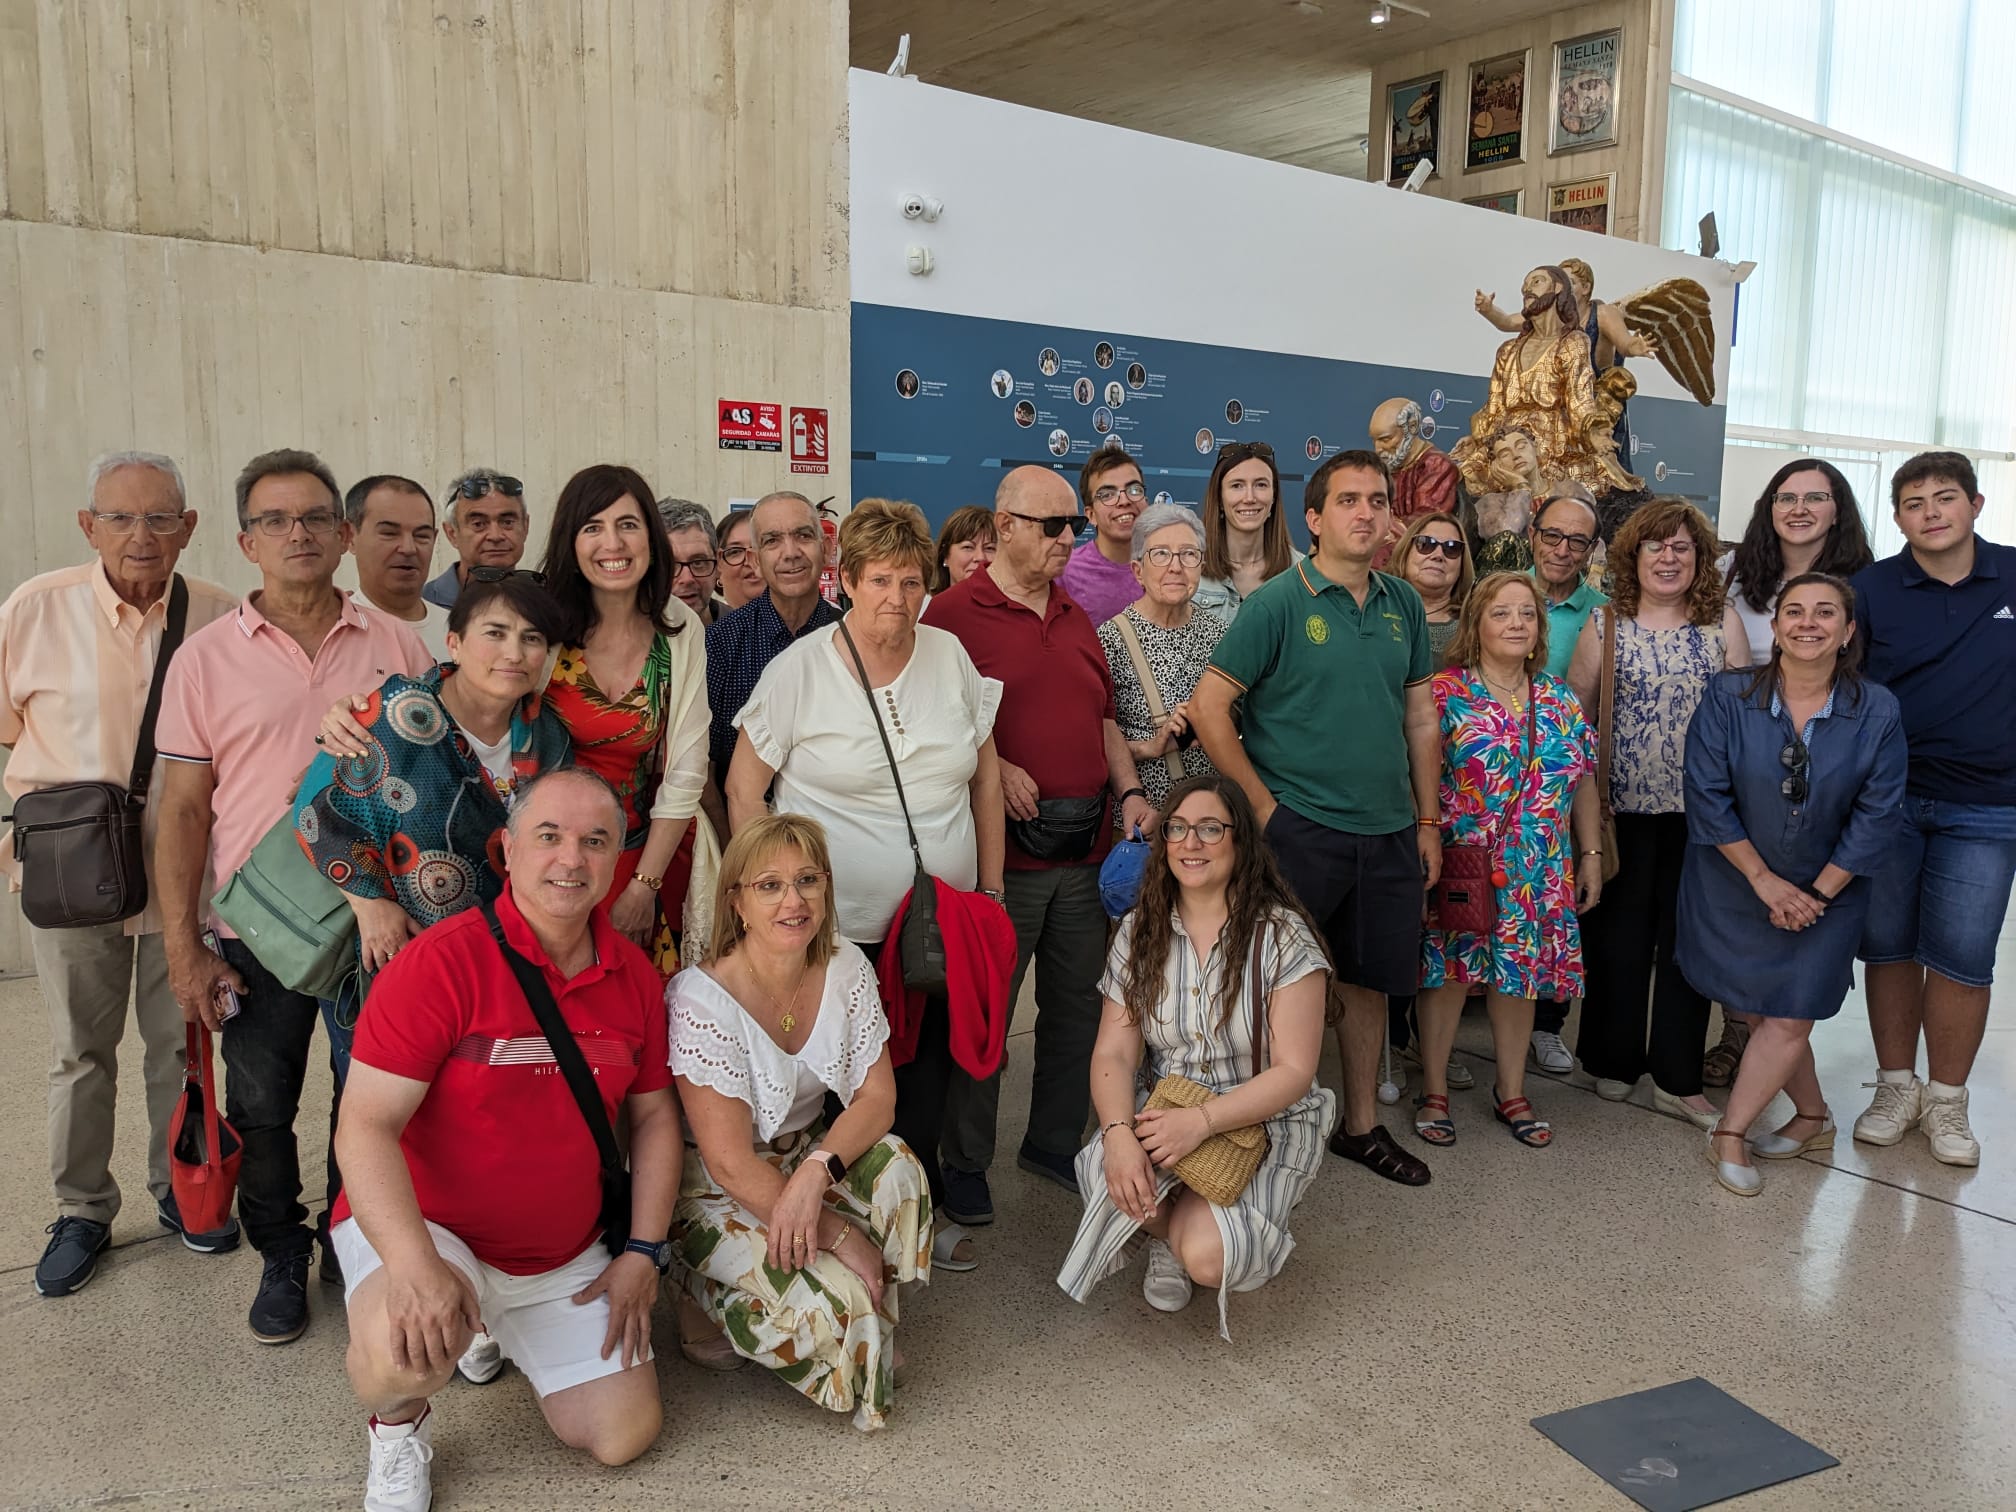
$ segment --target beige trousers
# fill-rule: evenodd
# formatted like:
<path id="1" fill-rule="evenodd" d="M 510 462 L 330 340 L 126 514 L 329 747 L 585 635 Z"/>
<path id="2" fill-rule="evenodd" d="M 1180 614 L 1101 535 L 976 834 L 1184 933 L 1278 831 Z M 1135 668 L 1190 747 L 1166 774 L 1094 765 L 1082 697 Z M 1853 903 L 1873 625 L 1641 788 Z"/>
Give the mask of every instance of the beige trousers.
<path id="1" fill-rule="evenodd" d="M 58 1214 L 110 1224 L 120 1209 L 121 1193 L 111 1171 L 117 1085 L 117 1055 L 131 1001 L 142 1041 L 149 1130 L 148 1186 L 157 1201 L 169 1195 L 168 1127 L 182 1085 L 185 1059 L 184 1019 L 169 987 L 162 935 L 126 936 L 120 923 L 76 929 L 30 929 L 39 981 L 50 1019 L 49 1128 L 50 1166 Z"/>

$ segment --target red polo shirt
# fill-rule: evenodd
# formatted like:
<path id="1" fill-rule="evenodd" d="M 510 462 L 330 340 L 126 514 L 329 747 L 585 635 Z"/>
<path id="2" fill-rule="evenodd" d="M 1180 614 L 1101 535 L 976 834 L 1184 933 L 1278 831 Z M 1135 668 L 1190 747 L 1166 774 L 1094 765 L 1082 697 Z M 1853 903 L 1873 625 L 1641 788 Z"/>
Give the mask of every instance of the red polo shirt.
<path id="1" fill-rule="evenodd" d="M 528 1275 L 554 1270 L 583 1252 L 599 1235 L 599 1161 L 593 1138 L 531 1010 L 478 909 L 470 908 L 425 930 L 376 979 L 355 1032 L 354 1060 L 429 1086 L 400 1139 L 421 1214 L 460 1236 L 483 1262 L 511 1274 Z M 642 950 L 615 932 L 600 908 L 591 917 L 596 961 L 564 982 L 521 917 L 507 888 L 496 907 L 507 941 L 542 972 L 594 1075 L 612 1125 L 624 1097 L 669 1086 L 668 1029 L 660 976 Z M 351 1216 L 345 1192 L 331 1209 L 332 1224 Z"/>
<path id="2" fill-rule="evenodd" d="M 1104 793 L 1109 782 L 1103 735 L 1103 721 L 1115 718 L 1112 677 L 1092 621 L 1059 584 L 1052 583 L 1044 616 L 1007 597 L 985 570 L 932 597 L 922 620 L 955 634 L 983 676 L 1001 681 L 1003 691 L 993 731 L 999 757 L 1028 771 L 1042 798 L 1083 797 Z M 1039 869 L 1045 865 L 1026 856 L 1010 838 L 1004 862 L 1009 869 Z M 1102 822 L 1098 844 L 1086 864 L 1102 860 L 1110 846 L 1110 822 Z"/>

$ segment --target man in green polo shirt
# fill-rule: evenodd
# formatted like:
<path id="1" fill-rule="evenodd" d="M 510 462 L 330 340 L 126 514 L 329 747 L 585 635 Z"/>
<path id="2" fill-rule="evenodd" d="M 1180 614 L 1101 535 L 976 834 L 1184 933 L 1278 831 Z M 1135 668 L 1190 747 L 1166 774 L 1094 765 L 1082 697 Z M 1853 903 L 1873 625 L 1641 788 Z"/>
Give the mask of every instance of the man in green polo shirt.
<path id="1" fill-rule="evenodd" d="M 1344 1005 L 1345 1112 L 1329 1148 L 1393 1180 L 1420 1186 L 1430 1179 L 1426 1163 L 1401 1149 L 1378 1122 L 1374 1090 L 1389 995 L 1412 995 L 1419 971 L 1424 887 L 1439 875 L 1441 738 L 1429 681 L 1433 668 L 1422 601 L 1402 579 L 1372 570 L 1370 563 L 1391 532 L 1391 480 L 1385 465 L 1369 451 L 1344 451 L 1319 466 L 1304 490 L 1313 553 L 1248 596 L 1191 699 L 1191 722 L 1214 765 L 1245 790 L 1285 877 L 1327 939 Z M 1243 742 L 1231 719 L 1235 702 L 1242 703 Z"/>
<path id="2" fill-rule="evenodd" d="M 1539 503 L 1528 530 L 1534 564 L 1532 574 L 1545 594 L 1548 617 L 1548 674 L 1564 680 L 1581 632 L 1593 608 L 1608 602 L 1607 596 L 1586 580 L 1586 568 L 1597 538 L 1598 520 L 1592 497 L 1579 483 L 1557 483 Z M 1573 1058 L 1561 1036 L 1570 1005 L 1560 1000 L 1542 999 L 1537 1002 L 1529 1058 L 1539 1070 L 1562 1076 L 1573 1070 Z"/>

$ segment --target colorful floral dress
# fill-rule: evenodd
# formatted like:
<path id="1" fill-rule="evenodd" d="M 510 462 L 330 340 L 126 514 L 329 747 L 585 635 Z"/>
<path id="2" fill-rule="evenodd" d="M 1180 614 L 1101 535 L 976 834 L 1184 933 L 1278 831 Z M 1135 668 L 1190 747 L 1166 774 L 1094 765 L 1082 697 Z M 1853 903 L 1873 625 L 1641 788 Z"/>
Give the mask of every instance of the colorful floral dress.
<path id="1" fill-rule="evenodd" d="M 1530 750 L 1527 717 L 1511 715 L 1470 669 L 1453 668 L 1437 674 L 1429 684 L 1439 712 L 1444 754 L 1440 793 L 1443 849 L 1500 840 L 1498 857 L 1507 882 L 1497 889 L 1497 925 L 1493 936 L 1442 931 L 1431 916 L 1423 937 L 1422 988 L 1479 983 L 1514 998 L 1567 1000 L 1583 994 L 1583 966 L 1579 924 L 1574 908 L 1573 849 L 1569 813 L 1579 780 L 1595 770 L 1595 735 L 1566 684 L 1542 672 L 1532 677 Z M 1524 782 L 1518 814 L 1510 818 L 1516 782 Z"/>
<path id="2" fill-rule="evenodd" d="M 626 834 L 609 896 L 617 897 L 635 874 L 653 817 L 693 817 L 705 777 L 707 716 L 702 635 L 689 611 L 678 605 L 680 633 L 655 636 L 637 680 L 621 697 L 612 698 L 596 684 L 581 645 L 561 645 L 546 689 L 546 702 L 571 734 L 576 762 L 610 782 L 623 806 Z M 691 823 L 666 869 L 651 952 L 661 971 L 669 973 L 679 964 L 677 933 L 693 862 L 694 828 Z M 660 744 L 665 747 L 661 781 Z"/>

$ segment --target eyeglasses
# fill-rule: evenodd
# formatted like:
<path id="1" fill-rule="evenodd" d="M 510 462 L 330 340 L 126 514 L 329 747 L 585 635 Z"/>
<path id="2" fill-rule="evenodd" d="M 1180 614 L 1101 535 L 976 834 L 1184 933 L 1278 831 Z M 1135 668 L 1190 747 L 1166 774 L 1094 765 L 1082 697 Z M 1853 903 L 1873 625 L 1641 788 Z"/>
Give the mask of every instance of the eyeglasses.
<path id="1" fill-rule="evenodd" d="M 1199 841 L 1207 846 L 1220 843 L 1233 828 L 1229 823 L 1214 819 L 1209 819 L 1192 823 L 1179 818 L 1170 818 L 1161 823 L 1160 831 L 1165 842 L 1172 844 L 1179 843 L 1194 832 Z"/>
<path id="2" fill-rule="evenodd" d="M 817 525 L 794 528 L 788 531 L 767 531 L 760 536 L 757 543 L 759 550 L 774 548 L 788 540 L 803 545 L 810 545 L 819 539 L 821 533 Z"/>
<path id="3" fill-rule="evenodd" d="M 1064 516 L 1034 516 L 1011 510 L 1003 510 L 1012 517 L 1040 526 L 1044 535 L 1053 539 L 1068 530 L 1074 534 L 1085 525 L 1085 516 L 1077 514 Z"/>
<path id="4" fill-rule="evenodd" d="M 752 882 L 734 884 L 731 890 L 747 890 L 766 904 L 780 901 L 787 886 L 795 890 L 801 899 L 810 900 L 823 894 L 828 876 L 827 872 L 807 870 L 788 879 L 772 877 L 765 877 Z"/>
<path id="5" fill-rule="evenodd" d="M 1131 501 L 1137 502 L 1146 497 L 1145 485 L 1137 481 L 1124 486 L 1104 485 L 1093 492 L 1093 501 L 1101 505 L 1110 504 L 1123 495 Z"/>
<path id="6" fill-rule="evenodd" d="M 720 548 L 718 560 L 733 566 L 740 566 L 746 561 L 751 548 L 740 543 Z"/>
<path id="7" fill-rule="evenodd" d="M 1770 499 L 1774 507 L 1788 508 L 1801 504 L 1811 507 L 1832 503 L 1834 497 L 1830 491 L 1816 491 L 1803 494 L 1784 492 L 1776 494 Z"/>
<path id="8" fill-rule="evenodd" d="M 184 529 L 185 515 L 181 512 L 153 512 L 143 516 L 125 512 L 104 512 L 93 510 L 90 516 L 102 527 L 111 533 L 121 535 L 129 534 L 144 522 L 147 529 L 155 535 L 172 536 Z"/>
<path id="9" fill-rule="evenodd" d="M 493 479 L 481 477 L 466 479 L 456 485 L 450 497 L 473 500 L 484 498 L 493 490 L 506 497 L 519 498 L 524 494 L 524 486 L 521 480 L 508 476 L 500 476 Z"/>
<path id="10" fill-rule="evenodd" d="M 1415 552 L 1424 556 L 1432 555 L 1438 552 L 1447 559 L 1453 561 L 1461 560 L 1464 550 L 1464 543 L 1460 540 L 1447 540 L 1419 535 L 1412 540 L 1412 546 Z"/>
<path id="11" fill-rule="evenodd" d="M 333 509 L 319 508 L 296 515 L 281 511 L 272 511 L 251 517 L 247 522 L 247 529 L 275 539 L 288 537 L 298 523 L 312 535 L 323 536 L 334 534 L 341 523 L 341 517 Z"/>
<path id="12" fill-rule="evenodd" d="M 1809 795 L 1810 751 L 1802 739 L 1794 738 L 1780 752 L 1781 763 L 1791 774 L 1781 782 L 1781 794 L 1795 804 L 1804 804 Z"/>
<path id="13" fill-rule="evenodd" d="M 1540 540 L 1547 545 L 1553 547 L 1568 546 L 1578 555 L 1589 551 L 1594 546 L 1594 537 L 1590 536 L 1565 532 L 1553 527 L 1540 527 L 1537 533 Z"/>
<path id="14" fill-rule="evenodd" d="M 1233 441 L 1222 444 L 1217 454 L 1221 463 L 1230 460 L 1234 461 L 1257 457 L 1270 461 L 1274 461 L 1275 453 L 1270 444 L 1258 441 Z"/>
<path id="15" fill-rule="evenodd" d="M 485 583 L 497 583 L 523 579 L 543 587 L 545 580 L 544 573 L 536 570 L 479 565 L 467 569 L 470 577 L 475 581 Z"/>
<path id="16" fill-rule="evenodd" d="M 715 557 L 703 555 L 688 560 L 675 562 L 673 574 L 675 581 L 680 572 L 686 572 L 696 579 L 707 577 L 715 572 L 717 564 Z"/>
<path id="17" fill-rule="evenodd" d="M 1675 541 L 1642 541 L 1639 546 L 1640 554 L 1647 557 L 1673 556 L 1677 558 L 1695 554 L 1695 543 L 1690 539 Z"/>
<path id="18" fill-rule="evenodd" d="M 1145 560 L 1155 567 L 1166 567 L 1175 561 L 1187 569 L 1200 567 L 1203 557 L 1202 551 L 1194 547 L 1179 548 L 1151 547 L 1144 552 Z"/>

